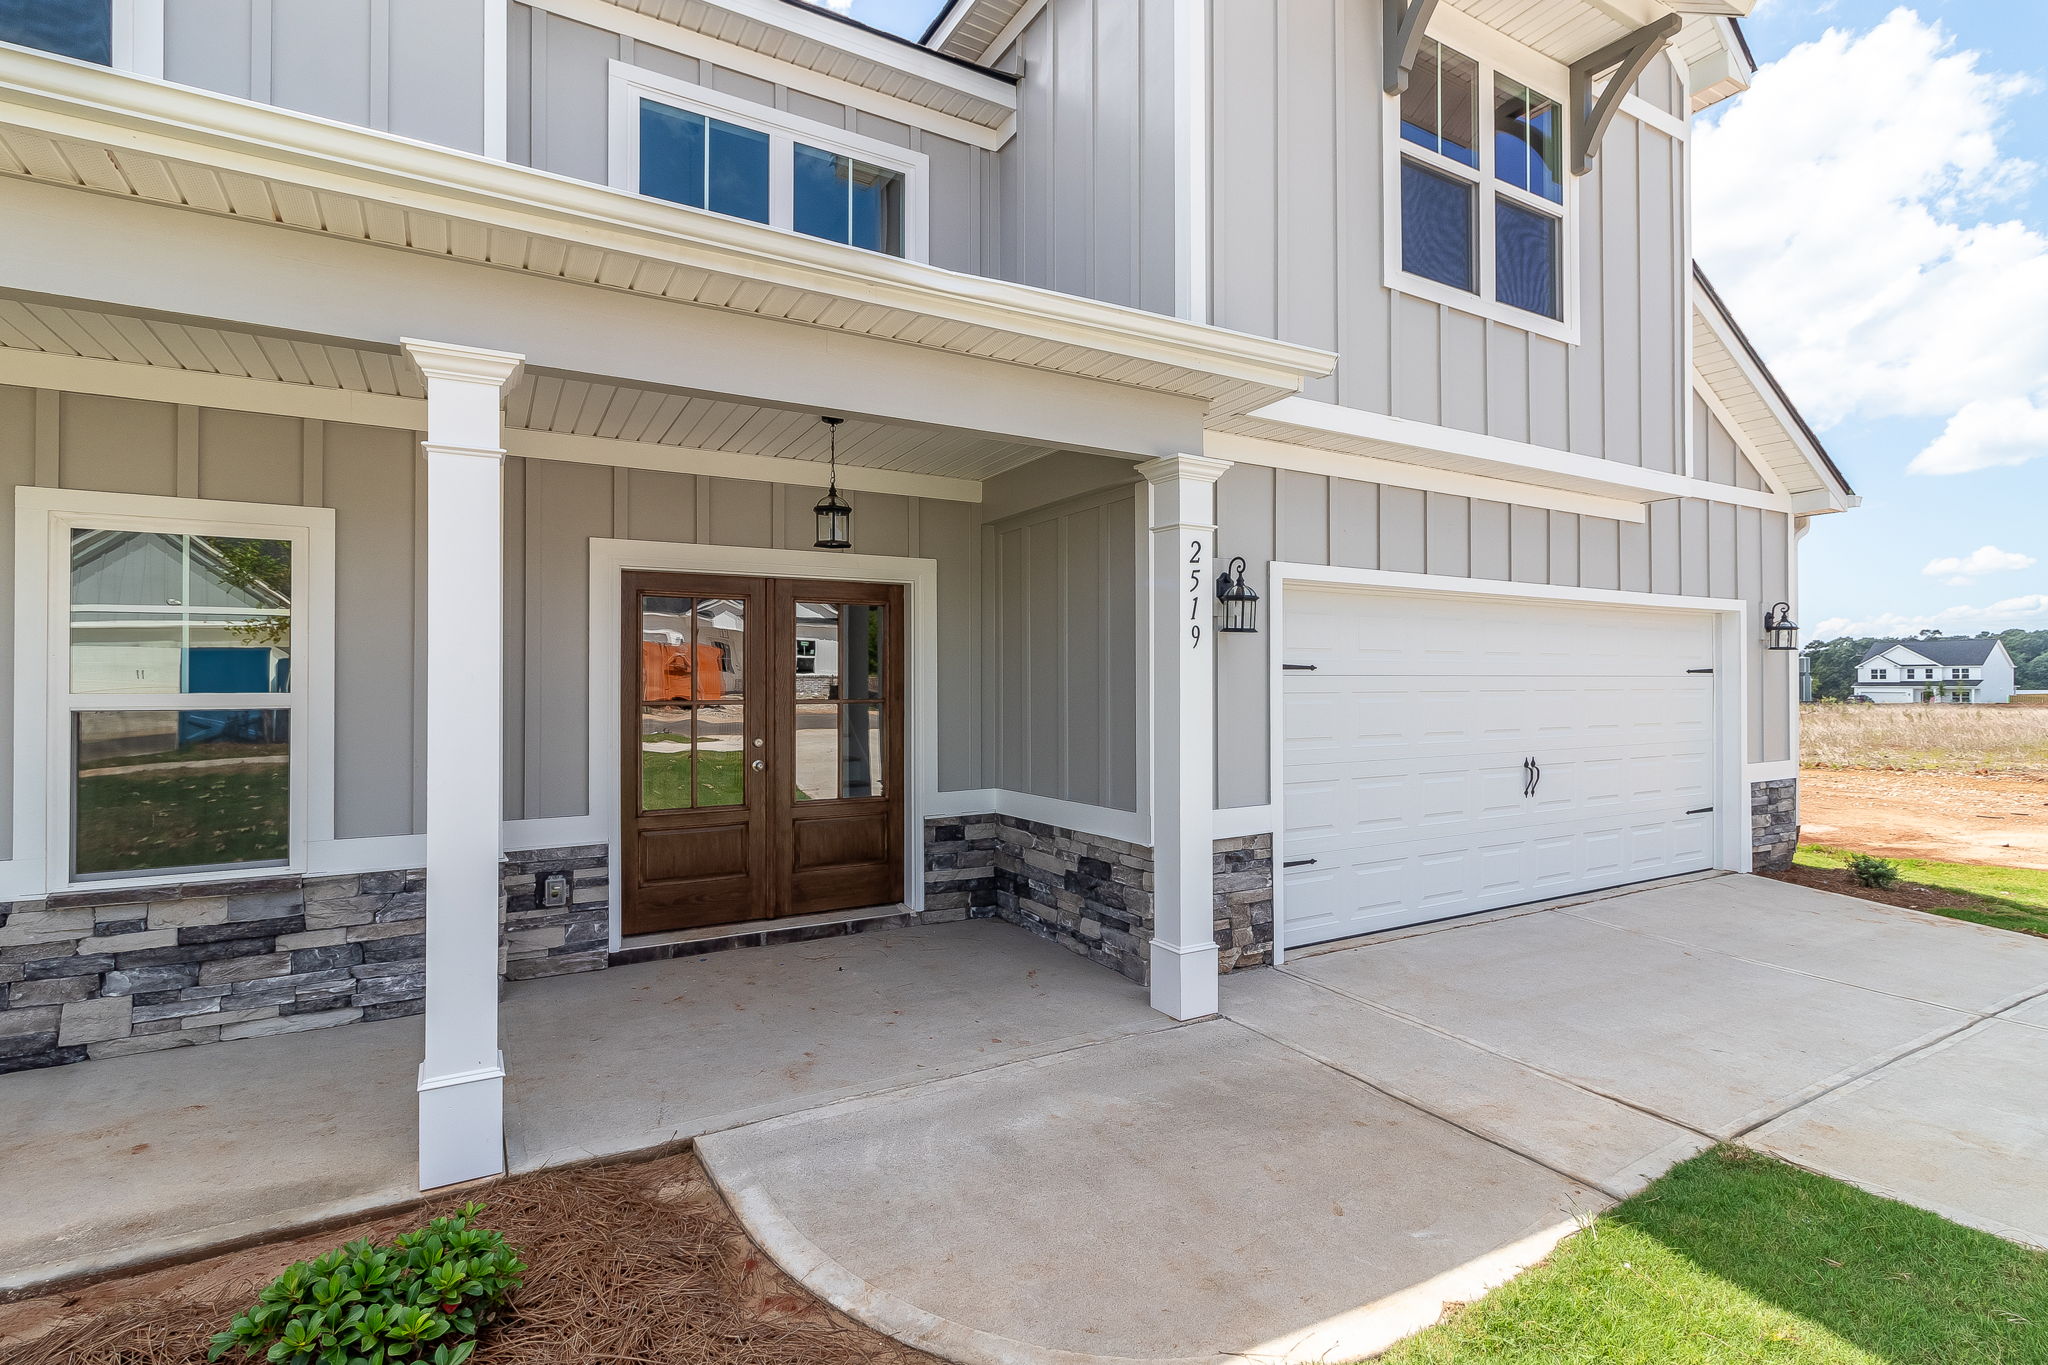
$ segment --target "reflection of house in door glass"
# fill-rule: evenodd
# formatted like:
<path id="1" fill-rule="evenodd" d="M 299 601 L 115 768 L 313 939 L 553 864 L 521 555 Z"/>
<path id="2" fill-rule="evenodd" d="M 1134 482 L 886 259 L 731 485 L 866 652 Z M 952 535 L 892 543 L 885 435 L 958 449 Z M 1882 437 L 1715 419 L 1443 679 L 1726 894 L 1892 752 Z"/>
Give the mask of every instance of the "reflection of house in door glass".
<path id="1" fill-rule="evenodd" d="M 885 756 L 881 666 L 884 609 L 877 605 L 800 602 L 796 604 L 795 631 L 797 789 L 802 800 L 883 796 L 882 767 Z"/>

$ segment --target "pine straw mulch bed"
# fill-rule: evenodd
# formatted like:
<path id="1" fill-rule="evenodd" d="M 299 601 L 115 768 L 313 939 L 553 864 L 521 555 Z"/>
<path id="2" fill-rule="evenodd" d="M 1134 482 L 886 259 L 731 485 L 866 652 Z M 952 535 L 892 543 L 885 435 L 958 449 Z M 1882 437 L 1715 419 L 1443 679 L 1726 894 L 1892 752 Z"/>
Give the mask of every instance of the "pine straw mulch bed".
<path id="1" fill-rule="evenodd" d="M 70 1292 L 0 1306 L 0 1359 L 11 1365 L 201 1365 L 210 1341 L 284 1266 L 356 1237 L 389 1238 L 474 1199 L 488 1207 L 478 1224 L 499 1230 L 530 1265 L 505 1319 L 484 1331 L 474 1365 L 924 1365 L 934 1359 L 860 1325 L 814 1298 L 774 1266 L 746 1237 L 692 1153 L 648 1160 L 539 1172 L 431 1201 L 422 1207 L 307 1236 L 90 1285 Z"/>
<path id="2" fill-rule="evenodd" d="M 1966 893 L 1902 881 L 1887 889 L 1863 886 L 1845 869 L 1796 866 L 1788 870 L 1765 872 L 1758 874 L 1777 880 L 1899 907 L 1925 911 L 1971 907 L 1980 902 Z"/>

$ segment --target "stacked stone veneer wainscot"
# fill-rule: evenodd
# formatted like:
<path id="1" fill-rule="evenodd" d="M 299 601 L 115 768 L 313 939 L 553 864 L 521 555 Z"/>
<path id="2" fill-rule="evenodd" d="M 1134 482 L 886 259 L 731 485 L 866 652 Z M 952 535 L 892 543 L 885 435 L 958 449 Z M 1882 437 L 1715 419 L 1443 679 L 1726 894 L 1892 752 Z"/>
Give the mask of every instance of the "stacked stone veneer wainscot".
<path id="1" fill-rule="evenodd" d="M 973 917 L 997 917 L 1037 932 L 1141 984 L 1148 980 L 1148 944 L 1153 929 L 1153 865 L 1151 849 L 1103 836 L 1008 816 L 984 814 L 930 819 L 926 824 L 926 923 Z M 1273 931 L 1272 840 L 1269 834 L 1215 842 L 1215 916 L 1223 971 L 1270 962 Z"/>
<path id="2" fill-rule="evenodd" d="M 138 889 L 72 892 L 0 906 L 0 1073 L 420 1013 L 424 996 L 425 873 L 416 869 L 320 877 L 285 876 Z M 505 975 L 522 979 L 605 966 L 609 929 L 609 891 L 604 847 L 595 846 L 511 854 L 503 865 Z M 547 909 L 538 904 L 540 878 L 557 869 L 571 875 L 570 905 Z"/>
<path id="3" fill-rule="evenodd" d="M 1781 871 L 1792 867 L 1797 847 L 1799 828 L 1796 778 L 1781 778 L 1756 782 L 1751 785 L 1752 861 L 1755 871 Z"/>

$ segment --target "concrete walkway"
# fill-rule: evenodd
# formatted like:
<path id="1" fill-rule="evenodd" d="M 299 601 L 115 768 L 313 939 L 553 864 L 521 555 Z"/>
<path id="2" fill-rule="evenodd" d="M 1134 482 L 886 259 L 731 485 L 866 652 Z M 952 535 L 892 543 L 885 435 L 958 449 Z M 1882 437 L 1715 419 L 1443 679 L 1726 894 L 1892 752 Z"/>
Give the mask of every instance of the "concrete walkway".
<path id="1" fill-rule="evenodd" d="M 2014 1238 L 2048 1246 L 2048 1122 L 2038 1101 L 2048 1070 L 2048 942 L 1759 879 L 1710 877 L 1398 932 L 1225 980 L 1223 1018 L 1106 1041 L 706 1135 L 698 1150 L 751 1231 L 785 1269 L 853 1315 L 952 1360 L 995 1363 L 1341 1361 L 1376 1351 L 1536 1259 L 1580 1221 L 1716 1139 L 1736 1139 Z"/>

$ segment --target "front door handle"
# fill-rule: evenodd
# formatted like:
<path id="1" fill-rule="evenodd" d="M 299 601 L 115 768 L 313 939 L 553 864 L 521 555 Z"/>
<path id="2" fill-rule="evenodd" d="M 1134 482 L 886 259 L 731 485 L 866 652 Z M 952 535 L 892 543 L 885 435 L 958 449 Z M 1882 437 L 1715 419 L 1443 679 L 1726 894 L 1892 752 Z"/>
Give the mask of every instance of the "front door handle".
<path id="1" fill-rule="evenodd" d="M 765 761 L 760 759 L 756 759 L 751 762 L 752 771 L 760 772 L 765 770 Z"/>

